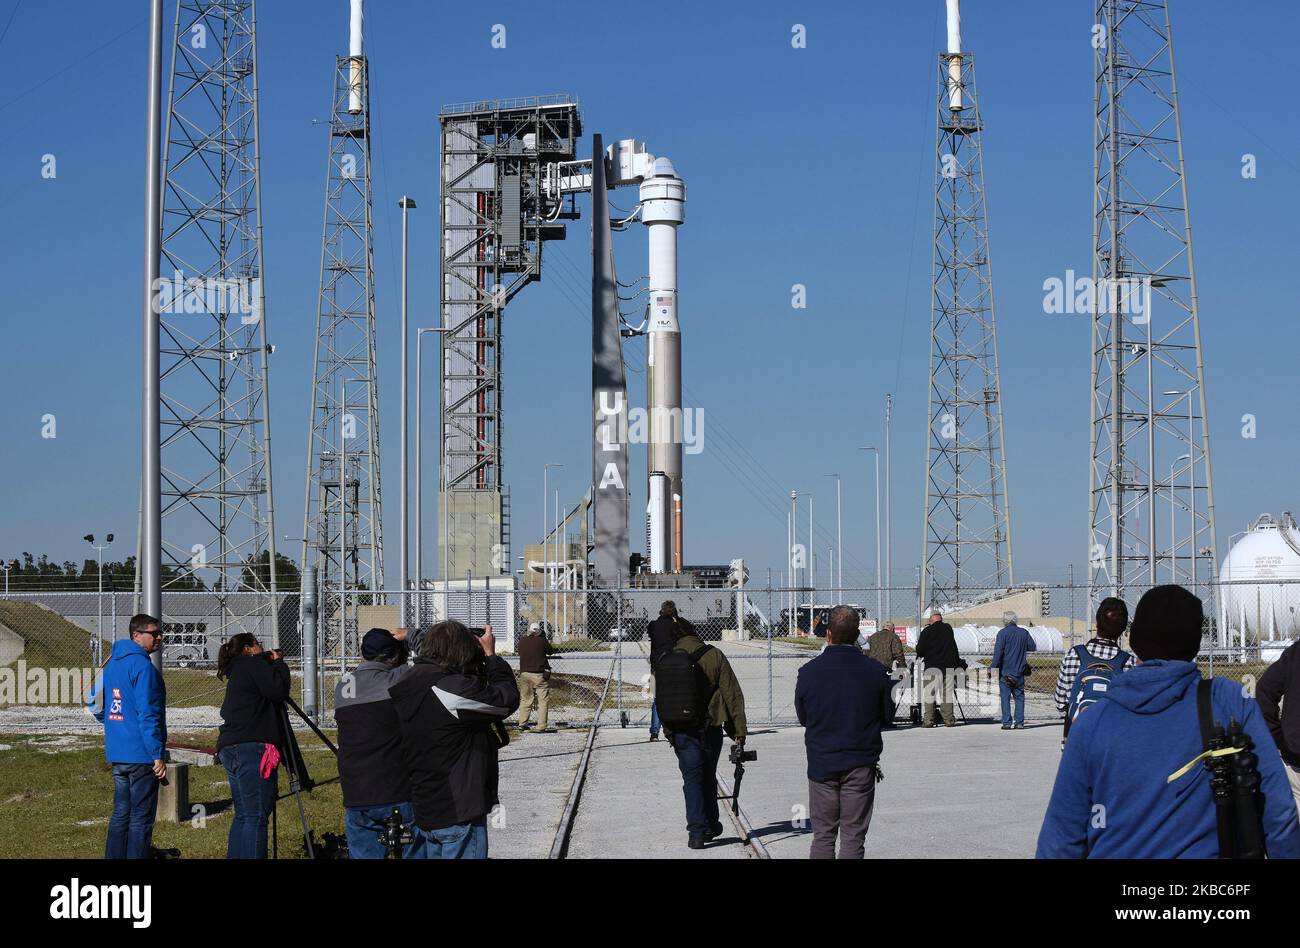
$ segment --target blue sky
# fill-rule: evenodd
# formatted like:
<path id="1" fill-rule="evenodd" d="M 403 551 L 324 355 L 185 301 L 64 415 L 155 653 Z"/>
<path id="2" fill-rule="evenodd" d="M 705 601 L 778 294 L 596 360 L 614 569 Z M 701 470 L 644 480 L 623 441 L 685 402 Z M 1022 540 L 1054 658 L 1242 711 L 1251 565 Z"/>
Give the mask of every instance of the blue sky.
<path id="1" fill-rule="evenodd" d="M 396 578 L 398 196 L 407 192 L 422 203 L 412 220 L 412 323 L 436 323 L 437 107 L 449 101 L 567 91 L 580 100 L 588 133 L 644 139 L 652 152 L 671 156 L 688 186 L 687 223 L 680 229 L 680 281 L 687 404 L 705 408 L 705 448 L 686 465 L 687 559 L 698 564 L 745 555 L 757 575 L 782 563 L 788 490 L 815 491 L 821 569 L 834 532 L 834 472 L 843 474 L 846 576 L 873 581 L 872 482 L 862 444 L 880 443 L 884 392 L 894 391 L 894 578 L 908 583 L 920 551 L 929 302 L 935 56 L 944 43 L 940 0 L 873 2 L 606 5 L 593 23 L 584 4 L 447 4 L 370 0 L 367 21 L 375 136 L 375 246 L 389 582 Z M 24 0 L 0 43 L 9 80 L 0 97 L 7 146 L 0 150 L 4 351 L 0 388 L 0 554 L 25 550 L 81 560 L 86 532 L 116 532 L 115 556 L 133 552 L 138 478 L 140 270 L 147 3 L 45 4 Z M 1088 321 L 1042 313 L 1043 280 L 1091 268 L 1091 1 L 969 0 L 963 7 L 965 44 L 978 64 L 1001 354 L 1008 467 L 1019 579 L 1057 580 L 1087 555 Z M 1257 513 L 1292 508 L 1300 453 L 1294 414 L 1296 228 L 1300 137 L 1291 90 L 1300 7 L 1277 1 L 1227 9 L 1204 0 L 1176 0 L 1174 25 L 1207 373 L 1220 548 Z M 267 307 L 271 340 L 277 534 L 300 535 L 326 136 L 334 55 L 346 48 L 346 1 L 263 0 L 258 9 Z M 580 497 L 589 467 L 588 230 L 584 219 L 564 244 L 550 244 L 543 280 L 520 295 L 505 317 L 505 477 L 514 491 L 515 544 L 536 538 L 543 462 L 565 463 L 552 477 L 566 505 Z M 621 280 L 644 273 L 645 237 L 639 228 L 616 238 Z M 633 450 L 634 512 L 643 508 L 644 454 Z M 807 285 L 808 309 L 790 308 L 791 284 Z M 43 414 L 58 416 L 58 438 L 39 437 Z M 1257 155 L 1258 178 L 1242 180 L 1242 154 Z M 1258 417 L 1258 438 L 1241 438 L 1241 415 Z M 632 405 L 644 399 L 644 376 L 630 373 Z M 807 26 L 807 49 L 790 47 L 794 23 Z M 41 177 L 42 155 L 57 156 L 57 178 Z M 506 49 L 490 47 L 496 23 L 506 25 Z M 632 343 L 627 360 L 639 369 L 644 349 Z M 0 31 L 15 4 L 0 0 Z"/>

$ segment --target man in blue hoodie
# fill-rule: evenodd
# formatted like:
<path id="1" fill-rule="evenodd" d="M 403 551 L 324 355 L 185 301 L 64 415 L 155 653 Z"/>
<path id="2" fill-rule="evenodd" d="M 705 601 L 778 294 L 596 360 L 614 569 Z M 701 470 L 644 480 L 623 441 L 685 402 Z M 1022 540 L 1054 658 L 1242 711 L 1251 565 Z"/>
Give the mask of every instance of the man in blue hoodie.
<path id="1" fill-rule="evenodd" d="M 91 694 L 94 717 L 104 725 L 106 759 L 112 770 L 114 789 L 113 813 L 109 823 L 105 852 L 106 859 L 149 859 L 160 782 L 166 778 L 165 750 L 166 732 L 165 709 L 165 686 L 161 675 L 149 658 L 163 644 L 159 619 L 146 614 L 137 614 L 129 621 L 129 639 L 116 641 L 104 670 L 98 694 Z"/>
<path id="2" fill-rule="evenodd" d="M 810 819 L 814 835 L 809 858 L 834 858 L 838 834 L 840 859 L 862 859 L 873 806 L 877 764 L 883 749 L 881 726 L 893 718 L 895 707 L 892 694 L 893 680 L 881 663 L 862 654 L 857 646 L 860 618 L 856 608 L 837 605 L 830 613 L 824 652 L 799 668 L 794 702 L 799 722 L 805 729 Z"/>
<path id="3" fill-rule="evenodd" d="M 1004 613 L 1004 626 L 997 634 L 990 667 L 997 670 L 1001 703 L 1002 729 L 1023 729 L 1025 725 L 1025 678 L 1029 671 L 1028 653 L 1036 648 L 1029 631 L 1017 625 L 1017 615 L 1009 611 Z M 1012 701 L 1014 697 L 1014 726 L 1012 718 Z"/>
<path id="4" fill-rule="evenodd" d="M 1204 619 L 1201 601 L 1181 586 L 1167 585 L 1150 589 L 1139 602 L 1130 629 L 1130 645 L 1139 658 L 1139 665 L 1115 677 L 1101 699 L 1082 710 L 1072 725 L 1037 844 L 1038 858 L 1216 858 L 1219 854 L 1216 814 L 1208 770 L 1196 759 L 1204 752 L 1196 698 L 1201 675 L 1194 661 L 1200 646 Z M 1243 696 L 1241 685 L 1225 678 L 1214 678 L 1211 690 L 1212 717 L 1225 725 L 1234 718 L 1255 743 L 1262 800 L 1262 829 L 1268 858 L 1300 858 L 1300 826 L 1279 755 L 1256 703 Z"/>

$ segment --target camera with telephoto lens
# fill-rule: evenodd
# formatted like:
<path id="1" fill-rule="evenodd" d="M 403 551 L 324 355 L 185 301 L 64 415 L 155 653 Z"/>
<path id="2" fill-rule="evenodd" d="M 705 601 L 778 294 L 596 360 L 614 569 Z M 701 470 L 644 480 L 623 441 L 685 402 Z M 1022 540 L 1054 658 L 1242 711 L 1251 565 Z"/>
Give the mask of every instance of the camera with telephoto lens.
<path id="1" fill-rule="evenodd" d="M 729 762 L 734 765 L 736 764 L 753 762 L 757 760 L 757 752 L 754 750 L 745 750 L 742 745 L 733 743 L 730 749 L 729 758 Z"/>

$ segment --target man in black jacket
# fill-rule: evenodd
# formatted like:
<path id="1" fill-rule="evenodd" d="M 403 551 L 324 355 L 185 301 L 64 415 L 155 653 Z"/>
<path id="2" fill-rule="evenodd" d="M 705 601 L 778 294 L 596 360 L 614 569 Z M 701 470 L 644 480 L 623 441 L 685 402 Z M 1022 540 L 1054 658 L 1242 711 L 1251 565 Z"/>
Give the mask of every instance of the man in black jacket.
<path id="1" fill-rule="evenodd" d="M 395 807 L 408 830 L 414 826 L 414 814 L 398 719 L 388 690 L 409 671 L 405 629 L 389 631 L 377 628 L 368 631 L 361 642 L 362 662 L 351 672 L 341 677 L 335 688 L 335 718 L 338 728 L 338 767 L 344 805 L 349 854 L 352 859 L 383 859 L 387 853 L 380 839 Z M 425 847 L 417 837 L 403 849 L 402 858 L 421 858 Z"/>
<path id="2" fill-rule="evenodd" d="M 862 859 L 873 806 L 877 764 L 883 748 L 881 726 L 892 719 L 895 709 L 891 690 L 893 682 L 882 664 L 862 654 L 856 646 L 859 630 L 859 614 L 852 607 L 838 606 L 831 611 L 824 652 L 799 668 L 794 704 L 800 724 L 804 726 L 809 794 L 809 814 L 814 832 L 810 858 L 835 858 L 836 837 L 838 833 L 841 859 Z"/>
<path id="3" fill-rule="evenodd" d="M 479 638 L 458 622 L 447 620 L 430 629 L 410 672 L 389 689 L 398 719 L 409 774 L 416 829 L 425 846 L 425 859 L 487 858 L 488 845 L 486 816 L 498 804 L 498 735 L 505 733 L 500 723 L 518 708 L 520 697 L 512 668 L 495 653 L 495 640 L 489 629 Z"/>
<path id="4" fill-rule="evenodd" d="M 930 624 L 923 629 L 918 639 L 915 651 L 917 660 L 923 662 L 924 678 L 922 689 L 923 727 L 937 727 L 936 696 L 942 693 L 939 704 L 945 726 L 955 726 L 957 722 L 953 714 L 958 670 L 964 670 L 968 664 L 960 657 L 952 627 L 942 619 L 942 615 L 936 611 L 930 618 Z"/>
<path id="5" fill-rule="evenodd" d="M 1265 720 L 1283 759 L 1293 796 L 1300 809 L 1300 650 L 1300 641 L 1288 647 L 1273 665 L 1268 668 L 1257 683 L 1256 696 Z M 1286 700 L 1288 694 L 1293 697 Z M 1279 714 L 1279 702 L 1282 706 Z"/>

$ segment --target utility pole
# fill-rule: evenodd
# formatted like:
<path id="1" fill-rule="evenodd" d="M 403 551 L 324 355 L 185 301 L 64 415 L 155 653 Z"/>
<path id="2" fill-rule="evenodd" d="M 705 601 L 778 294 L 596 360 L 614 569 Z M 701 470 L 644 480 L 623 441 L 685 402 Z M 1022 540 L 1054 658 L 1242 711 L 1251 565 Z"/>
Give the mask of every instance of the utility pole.
<path id="1" fill-rule="evenodd" d="M 401 623 L 404 628 L 408 625 L 410 611 L 408 607 L 410 576 L 408 565 L 409 551 L 409 527 L 408 504 L 409 496 L 408 473 L 409 466 L 407 454 L 410 437 L 408 420 L 409 386 L 408 359 L 408 210 L 417 208 L 416 201 L 404 195 L 399 202 L 402 213 L 400 320 L 400 485 L 400 555 Z"/>
<path id="2" fill-rule="evenodd" d="M 873 446 L 865 446 L 858 449 L 870 452 L 874 455 L 875 473 L 874 483 L 875 489 L 875 523 L 876 557 L 877 613 L 878 622 L 883 626 L 884 618 L 884 606 L 881 571 L 880 496 L 880 452 L 878 448 Z"/>
<path id="3" fill-rule="evenodd" d="M 142 598 L 141 611 L 161 620 L 161 523 L 160 394 L 160 315 L 153 305 L 159 277 L 161 246 L 161 128 L 162 38 L 163 0 L 152 0 L 150 16 L 146 149 L 144 247 L 144 281 L 142 333 L 143 346 L 142 373 L 143 380 L 140 509 L 138 537 L 139 558 L 136 564 Z M 155 649 L 150 660 L 162 671 L 162 649 Z"/>

